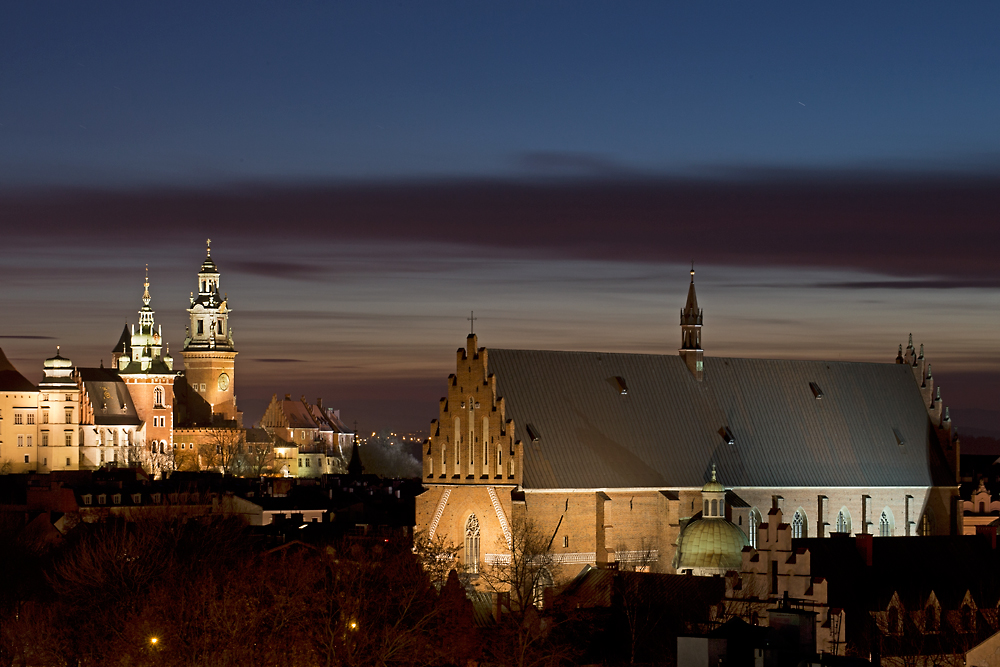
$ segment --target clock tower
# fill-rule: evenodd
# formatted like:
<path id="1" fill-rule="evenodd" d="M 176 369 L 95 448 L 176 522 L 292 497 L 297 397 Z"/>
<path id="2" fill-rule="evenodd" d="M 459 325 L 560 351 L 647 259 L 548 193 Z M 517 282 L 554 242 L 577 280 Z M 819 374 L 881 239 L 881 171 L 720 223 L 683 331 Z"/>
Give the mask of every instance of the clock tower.
<path id="1" fill-rule="evenodd" d="M 198 272 L 198 293 L 191 293 L 188 311 L 190 319 L 182 353 L 184 359 L 186 380 L 188 385 L 187 420 L 193 424 L 204 425 L 234 420 L 241 423 L 242 414 L 237 411 L 234 388 L 236 352 L 228 319 L 230 314 L 227 297 L 220 296 L 220 273 L 211 256 L 211 239 L 207 243 L 207 255 Z"/>

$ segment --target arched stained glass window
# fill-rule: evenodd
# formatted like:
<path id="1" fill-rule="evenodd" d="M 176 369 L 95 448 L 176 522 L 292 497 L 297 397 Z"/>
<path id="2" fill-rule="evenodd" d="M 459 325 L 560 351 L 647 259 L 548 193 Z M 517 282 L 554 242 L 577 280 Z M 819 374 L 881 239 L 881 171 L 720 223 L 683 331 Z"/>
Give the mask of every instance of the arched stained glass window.
<path id="1" fill-rule="evenodd" d="M 533 591 L 533 603 L 537 609 L 542 609 L 544 605 L 544 589 L 553 587 L 553 579 L 548 569 L 543 567 L 538 571 Z"/>
<path id="2" fill-rule="evenodd" d="M 762 522 L 760 512 L 754 507 L 749 514 L 749 533 L 748 535 L 750 546 L 757 549 L 758 539 L 758 530 Z"/>
<path id="3" fill-rule="evenodd" d="M 891 518 L 886 510 L 881 513 L 879 521 L 879 535 L 882 537 L 887 537 L 892 536 L 892 529 Z"/>
<path id="4" fill-rule="evenodd" d="M 838 514 L 837 521 L 837 527 L 836 532 L 841 533 L 851 533 L 851 522 L 849 512 L 843 507 Z"/>
<path id="5" fill-rule="evenodd" d="M 480 527 L 477 517 L 473 514 L 467 519 L 465 530 L 465 542 L 464 547 L 466 568 L 469 573 L 475 574 L 479 572 L 480 548 Z"/>
<path id="6" fill-rule="evenodd" d="M 807 537 L 806 518 L 803 510 L 799 509 L 794 513 L 792 520 L 792 538 L 802 538 Z"/>

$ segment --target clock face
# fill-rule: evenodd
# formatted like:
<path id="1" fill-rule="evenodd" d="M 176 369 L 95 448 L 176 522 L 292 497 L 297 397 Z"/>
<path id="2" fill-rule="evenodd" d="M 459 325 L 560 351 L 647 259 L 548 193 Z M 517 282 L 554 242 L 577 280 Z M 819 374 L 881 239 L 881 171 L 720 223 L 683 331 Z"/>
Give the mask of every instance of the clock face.
<path id="1" fill-rule="evenodd" d="M 230 379 L 227 373 L 220 373 L 218 380 L 218 386 L 221 391 L 225 391 L 229 388 L 230 384 Z"/>

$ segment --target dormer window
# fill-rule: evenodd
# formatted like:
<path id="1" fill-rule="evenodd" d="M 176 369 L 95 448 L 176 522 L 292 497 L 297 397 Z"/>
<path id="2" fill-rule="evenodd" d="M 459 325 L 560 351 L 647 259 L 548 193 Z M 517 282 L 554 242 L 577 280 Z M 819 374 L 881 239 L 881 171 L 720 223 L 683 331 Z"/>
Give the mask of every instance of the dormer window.
<path id="1" fill-rule="evenodd" d="M 91 494 L 84 494 L 81 498 L 84 505 L 89 506 L 92 504 L 92 499 L 93 499 Z"/>
<path id="2" fill-rule="evenodd" d="M 102 505 L 106 504 L 107 501 L 106 494 L 99 494 L 97 498 L 98 504 Z"/>

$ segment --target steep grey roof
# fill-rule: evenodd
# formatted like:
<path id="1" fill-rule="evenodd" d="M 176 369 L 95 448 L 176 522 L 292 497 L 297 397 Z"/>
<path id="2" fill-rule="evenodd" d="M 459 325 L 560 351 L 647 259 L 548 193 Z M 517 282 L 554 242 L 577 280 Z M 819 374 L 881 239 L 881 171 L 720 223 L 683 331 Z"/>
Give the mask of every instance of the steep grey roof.
<path id="1" fill-rule="evenodd" d="M 27 392 L 32 392 L 37 391 L 37 387 L 24 377 L 9 361 L 0 348 L 0 391 Z"/>
<path id="2" fill-rule="evenodd" d="M 78 372 L 83 383 L 94 412 L 94 421 L 96 425 L 137 425 L 141 423 L 136 411 L 126 384 L 114 371 L 103 368 L 79 368 Z"/>
<path id="3" fill-rule="evenodd" d="M 515 437 L 524 443 L 523 485 L 527 488 L 700 487 L 708 480 L 713 462 L 728 487 L 932 486 L 954 484 L 909 366 L 892 364 L 721 358 L 704 358 L 704 380 L 698 383 L 679 356 L 488 349 L 488 370 L 496 375 L 497 393 L 506 399 L 507 416 L 515 420 Z M 814 382 L 823 394 L 818 400 L 809 384 Z"/>

